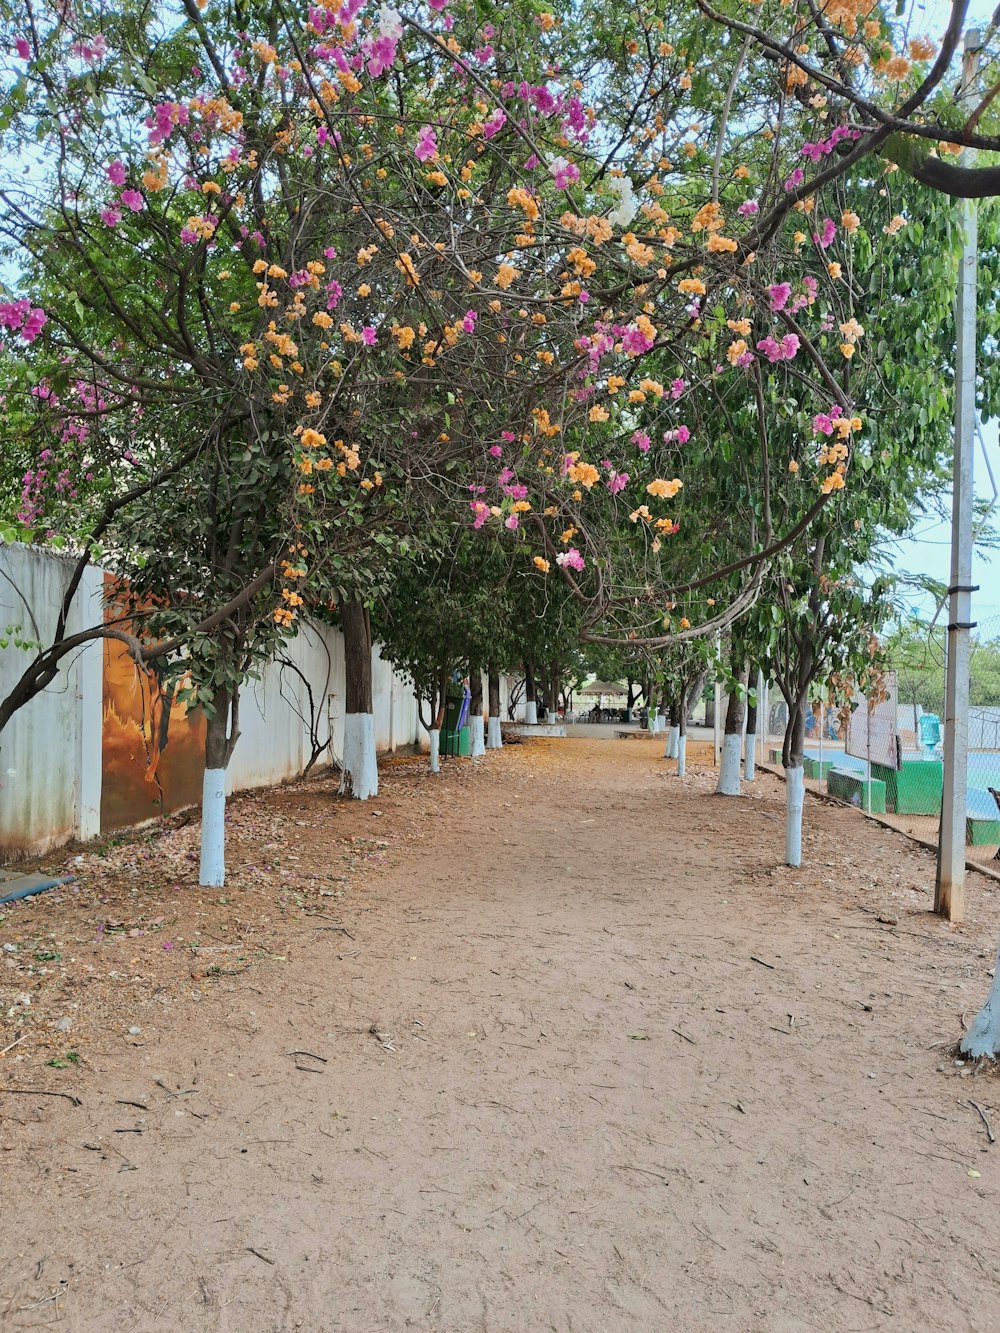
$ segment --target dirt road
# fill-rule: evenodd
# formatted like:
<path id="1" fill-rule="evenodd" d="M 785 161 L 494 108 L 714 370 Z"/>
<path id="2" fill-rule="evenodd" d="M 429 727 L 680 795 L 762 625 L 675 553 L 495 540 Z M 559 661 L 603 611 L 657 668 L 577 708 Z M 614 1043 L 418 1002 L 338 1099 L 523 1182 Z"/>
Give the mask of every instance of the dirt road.
<path id="1" fill-rule="evenodd" d="M 1000 886 L 978 879 L 970 885 L 970 923 L 958 932 L 930 916 L 933 859 L 850 810 L 809 802 L 803 871 L 782 868 L 781 784 L 764 775 L 744 800 L 715 798 L 709 769 L 676 779 L 653 741 L 539 741 L 426 777 L 422 761 L 392 766 L 373 805 L 335 803 L 328 780 L 235 802 L 229 830 L 234 870 L 218 901 L 193 887 L 189 828 L 80 862 L 81 896 L 9 915 L 0 934 L 25 949 L 44 934 L 67 955 L 58 986 L 39 983 L 37 1031 L 72 1011 L 76 1061 L 52 1067 L 28 1039 L 0 1063 L 0 1328 L 122 1332 L 434 1329 L 454 1333 L 556 1330 L 1000 1330 L 1000 1146 L 990 1144 L 975 1101 L 1000 1133 L 1000 1081 L 955 1065 L 945 1046 L 983 999 L 1000 912 Z M 83 1102 L 13 1092 L 7 1088 L 71 1092 Z M 4 1001 L 30 977 L 2 976 Z"/>

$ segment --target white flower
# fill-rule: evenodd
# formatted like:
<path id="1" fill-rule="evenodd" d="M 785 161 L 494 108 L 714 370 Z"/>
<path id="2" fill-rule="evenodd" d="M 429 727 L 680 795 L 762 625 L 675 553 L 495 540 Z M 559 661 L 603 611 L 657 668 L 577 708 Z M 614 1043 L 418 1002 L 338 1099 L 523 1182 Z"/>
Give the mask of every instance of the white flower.
<path id="1" fill-rule="evenodd" d="M 382 4 L 378 11 L 378 21 L 379 35 L 388 38 L 393 41 L 398 41 L 402 38 L 403 27 L 400 13 L 390 5 Z"/>
<path id="2" fill-rule="evenodd" d="M 619 195 L 619 203 L 608 215 L 608 220 L 614 227 L 619 228 L 625 227 L 634 217 L 639 208 L 634 195 L 632 181 L 628 176 L 623 177 L 611 177 L 607 182 L 609 188 Z"/>

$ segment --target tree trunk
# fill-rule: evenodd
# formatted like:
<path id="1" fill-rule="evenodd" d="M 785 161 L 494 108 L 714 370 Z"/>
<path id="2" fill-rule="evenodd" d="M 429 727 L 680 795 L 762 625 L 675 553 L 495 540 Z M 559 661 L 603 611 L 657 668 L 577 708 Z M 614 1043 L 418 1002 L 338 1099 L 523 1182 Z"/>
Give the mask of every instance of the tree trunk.
<path id="1" fill-rule="evenodd" d="M 432 709 L 431 726 L 429 730 L 430 748 L 430 773 L 435 774 L 440 774 L 440 743 L 441 729 L 446 716 L 447 698 L 447 669 L 442 669 L 439 676 L 434 698 L 431 705 Z"/>
<path id="2" fill-rule="evenodd" d="M 726 716 L 719 775 L 716 794 L 730 796 L 740 796 L 741 741 L 746 713 L 745 693 L 740 687 L 746 682 L 741 678 L 736 681 L 730 693 Z"/>
<path id="3" fill-rule="evenodd" d="M 470 692 L 470 756 L 477 759 L 485 753 L 483 705 L 482 670 L 478 662 L 470 661 L 469 668 Z"/>
<path id="4" fill-rule="evenodd" d="M 536 689 L 532 662 L 527 658 L 524 664 L 525 674 L 525 723 L 531 725 L 537 724 L 537 706 Z"/>
<path id="5" fill-rule="evenodd" d="M 678 718 L 677 753 L 677 775 L 682 777 L 686 775 L 686 748 L 687 736 L 686 732 L 687 720 L 687 693 L 682 691 L 681 702 Z"/>
<path id="6" fill-rule="evenodd" d="M 975 1058 L 988 1057 L 994 1060 L 1000 1055 L 1000 953 L 998 953 L 994 968 L 994 980 L 988 997 L 984 1006 L 974 1018 L 960 1044 L 961 1053 Z"/>
<path id="7" fill-rule="evenodd" d="M 755 743 L 757 724 L 757 702 L 748 703 L 746 715 L 744 768 L 744 781 L 755 781 Z"/>
<path id="8" fill-rule="evenodd" d="M 208 887 L 223 887 L 225 880 L 225 838 L 226 770 L 238 736 L 235 701 L 233 724 L 230 732 L 230 708 L 231 698 L 228 692 L 220 689 L 216 693 L 213 701 L 215 710 L 206 720 L 205 761 L 203 780 L 202 811 L 199 884 Z"/>
<path id="9" fill-rule="evenodd" d="M 502 748 L 500 689 L 500 677 L 497 668 L 491 664 L 488 675 L 488 727 L 487 748 L 492 749 Z"/>
<path id="10" fill-rule="evenodd" d="M 550 665 L 547 686 L 546 711 L 546 722 L 550 725 L 556 724 L 558 720 L 558 693 L 559 671 L 558 662 L 553 660 Z"/>
<path id="11" fill-rule="evenodd" d="M 798 868 L 801 864 L 801 838 L 804 801 L 804 776 L 803 761 L 805 737 L 805 719 L 807 696 L 805 692 L 790 707 L 783 745 L 783 760 L 786 782 L 786 864 Z"/>
<path id="12" fill-rule="evenodd" d="M 676 698 L 668 705 L 668 724 L 666 730 L 665 758 L 676 758 L 678 753 L 679 719 L 680 705 Z"/>
<path id="13" fill-rule="evenodd" d="M 378 793 L 378 776 L 372 696 L 372 638 L 369 612 L 362 602 L 354 600 L 341 603 L 341 614 L 345 654 L 345 727 L 341 789 L 356 799 L 366 800 Z"/>

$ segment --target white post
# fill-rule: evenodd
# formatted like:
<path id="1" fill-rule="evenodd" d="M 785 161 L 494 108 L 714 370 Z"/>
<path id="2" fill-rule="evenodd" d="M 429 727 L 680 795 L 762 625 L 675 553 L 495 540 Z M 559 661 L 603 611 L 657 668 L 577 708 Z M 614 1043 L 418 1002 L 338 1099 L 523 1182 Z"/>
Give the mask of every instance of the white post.
<path id="1" fill-rule="evenodd" d="M 209 887 L 223 887 L 225 880 L 225 840 L 226 770 L 205 768 L 203 780 L 202 817 L 199 885 Z"/>
<path id="2" fill-rule="evenodd" d="M 786 862 L 789 866 L 797 868 L 801 865 L 801 837 L 804 800 L 804 771 L 802 766 L 785 769 L 786 785 Z"/>
<path id="3" fill-rule="evenodd" d="M 683 777 L 686 773 L 686 751 L 687 737 L 685 732 L 678 735 L 677 746 L 677 775 Z"/>
<path id="4" fill-rule="evenodd" d="M 436 774 L 440 773 L 440 730 L 436 728 L 432 728 L 429 732 L 430 750 L 430 772 Z"/>
<path id="5" fill-rule="evenodd" d="M 503 746 L 501 727 L 501 717 L 490 715 L 488 721 L 487 748 L 492 749 L 499 749 Z"/>
<path id="6" fill-rule="evenodd" d="M 679 726 L 675 724 L 671 724 L 667 729 L 666 737 L 665 754 L 666 759 L 678 757 Z"/>
<path id="7" fill-rule="evenodd" d="M 364 801 L 378 794 L 378 774 L 374 719 L 374 713 L 346 714 L 344 721 L 343 775 L 343 790 L 349 783 L 352 797 Z"/>
<path id="8" fill-rule="evenodd" d="M 471 717 L 470 722 L 470 755 L 473 759 L 485 755 L 484 724 L 483 715 L 480 713 Z"/>
<path id="9" fill-rule="evenodd" d="M 721 795 L 730 796 L 739 796 L 741 792 L 740 776 L 741 760 L 741 733 L 727 734 L 723 738 L 718 782 L 716 792 Z"/>
<path id="10" fill-rule="evenodd" d="M 973 464 L 976 421 L 976 326 L 978 231 L 977 203 L 972 199 L 961 202 L 964 230 L 956 314 L 956 405 L 954 439 L 951 563 L 945 701 L 943 796 L 934 910 L 954 923 L 963 920 L 964 905 L 970 639 L 972 603 Z M 978 29 L 966 32 L 959 103 L 965 107 L 975 104 L 982 42 Z"/>

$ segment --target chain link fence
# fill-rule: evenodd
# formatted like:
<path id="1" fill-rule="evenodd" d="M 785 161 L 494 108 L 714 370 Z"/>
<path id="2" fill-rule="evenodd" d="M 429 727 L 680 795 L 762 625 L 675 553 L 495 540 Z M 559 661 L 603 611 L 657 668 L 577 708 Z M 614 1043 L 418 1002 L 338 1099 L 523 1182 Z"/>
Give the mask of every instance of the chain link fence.
<path id="1" fill-rule="evenodd" d="M 942 628 L 910 632 L 891 653 L 891 667 L 881 697 L 871 705 L 859 700 L 852 709 L 833 705 L 817 696 L 807 723 L 804 769 L 806 786 L 847 802 L 924 841 L 938 843 L 943 792 L 945 711 L 945 634 Z M 968 733 L 968 776 L 966 798 L 966 859 L 1000 871 L 1000 616 L 981 623 L 973 633 L 970 658 Z M 787 710 L 771 689 L 758 721 L 758 757 L 779 767 Z"/>

